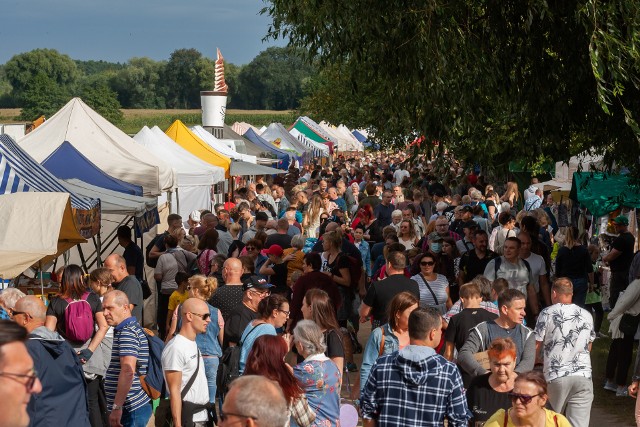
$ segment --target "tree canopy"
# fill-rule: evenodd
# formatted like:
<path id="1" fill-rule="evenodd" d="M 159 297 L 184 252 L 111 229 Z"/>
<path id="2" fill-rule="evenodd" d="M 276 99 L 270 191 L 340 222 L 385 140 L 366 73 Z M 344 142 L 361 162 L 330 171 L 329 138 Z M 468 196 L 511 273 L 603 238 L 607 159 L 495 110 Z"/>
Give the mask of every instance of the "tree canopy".
<path id="1" fill-rule="evenodd" d="M 322 117 L 341 116 L 336 118 L 351 125 L 371 127 L 380 143 L 403 144 L 410 135 L 424 135 L 427 141 L 438 140 L 460 158 L 481 162 L 486 166 L 504 167 L 510 160 L 521 159 L 533 164 L 548 156 L 558 161 L 592 147 L 605 154 L 608 161 L 637 168 L 639 150 L 637 120 L 640 108 L 637 42 L 640 16 L 638 3 L 631 0 L 615 0 L 604 5 L 594 0 L 572 0 L 563 2 L 500 0 L 415 1 L 367 0 L 309 2 L 305 0 L 270 0 L 263 11 L 274 19 L 268 37 L 288 37 L 291 46 L 307 49 L 307 59 L 322 64 L 322 72 L 313 84 L 313 95 L 303 104 Z"/>

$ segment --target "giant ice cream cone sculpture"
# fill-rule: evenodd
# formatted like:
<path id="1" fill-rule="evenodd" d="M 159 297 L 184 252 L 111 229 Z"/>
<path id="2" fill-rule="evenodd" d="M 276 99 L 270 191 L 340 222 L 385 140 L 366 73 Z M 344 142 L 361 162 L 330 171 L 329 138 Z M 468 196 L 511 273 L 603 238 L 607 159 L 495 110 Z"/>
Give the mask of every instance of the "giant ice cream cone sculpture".
<path id="1" fill-rule="evenodd" d="M 213 135 L 222 139 L 222 133 L 226 111 L 228 87 L 225 81 L 224 74 L 224 59 L 219 49 L 217 49 L 217 58 L 215 62 L 215 85 L 213 91 L 201 91 L 202 123 L 204 128 L 212 132 Z"/>

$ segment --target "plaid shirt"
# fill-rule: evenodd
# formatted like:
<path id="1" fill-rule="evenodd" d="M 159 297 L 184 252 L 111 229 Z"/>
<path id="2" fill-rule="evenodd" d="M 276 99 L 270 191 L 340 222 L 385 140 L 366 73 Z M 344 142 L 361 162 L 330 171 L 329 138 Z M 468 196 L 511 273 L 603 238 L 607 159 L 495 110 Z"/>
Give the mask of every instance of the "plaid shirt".
<path id="1" fill-rule="evenodd" d="M 441 427 L 446 416 L 450 427 L 466 427 L 472 415 L 468 409 L 461 376 L 456 365 L 425 347 L 411 345 L 400 351 L 379 358 L 371 371 L 361 397 L 361 410 L 364 419 L 376 419 L 378 427 L 393 426 L 426 426 Z M 416 353 L 422 357 L 416 361 Z"/>

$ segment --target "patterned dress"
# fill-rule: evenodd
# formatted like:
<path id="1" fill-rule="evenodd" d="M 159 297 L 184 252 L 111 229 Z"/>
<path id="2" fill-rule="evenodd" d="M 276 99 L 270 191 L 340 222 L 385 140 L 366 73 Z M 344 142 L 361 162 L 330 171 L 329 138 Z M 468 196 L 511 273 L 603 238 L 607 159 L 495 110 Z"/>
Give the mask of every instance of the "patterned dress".
<path id="1" fill-rule="evenodd" d="M 341 374 L 336 364 L 323 354 L 316 354 L 307 358 L 294 368 L 294 375 L 298 380 L 307 398 L 309 405 L 316 413 L 316 418 L 312 426 L 317 427 L 339 427 Z"/>

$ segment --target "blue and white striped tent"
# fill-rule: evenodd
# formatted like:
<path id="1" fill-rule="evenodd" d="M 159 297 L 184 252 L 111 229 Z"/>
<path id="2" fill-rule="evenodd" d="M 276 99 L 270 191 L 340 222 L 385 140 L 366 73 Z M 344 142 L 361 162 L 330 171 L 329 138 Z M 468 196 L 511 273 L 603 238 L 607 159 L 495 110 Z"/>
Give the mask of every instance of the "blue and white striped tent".
<path id="1" fill-rule="evenodd" d="M 32 191 L 37 192 L 61 192 L 70 194 L 70 199 L 78 230 L 86 238 L 92 237 L 99 231 L 100 221 L 100 201 L 75 194 L 67 189 L 64 184 L 30 156 L 8 135 L 2 134 L 0 138 L 0 195 L 7 194 Z"/>

